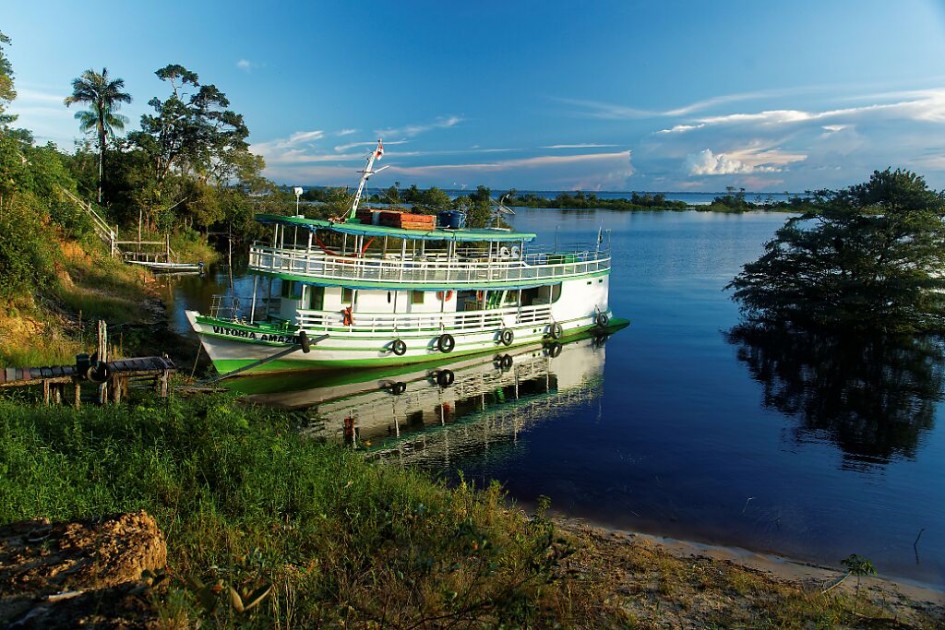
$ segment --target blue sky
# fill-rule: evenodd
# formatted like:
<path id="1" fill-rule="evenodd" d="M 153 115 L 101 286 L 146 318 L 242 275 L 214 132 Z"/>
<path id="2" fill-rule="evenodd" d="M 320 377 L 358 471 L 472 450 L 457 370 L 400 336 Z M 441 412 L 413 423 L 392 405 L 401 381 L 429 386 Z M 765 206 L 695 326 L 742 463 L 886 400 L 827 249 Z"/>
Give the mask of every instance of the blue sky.
<path id="1" fill-rule="evenodd" d="M 266 158 L 268 177 L 288 185 L 351 185 L 372 143 L 383 136 L 387 169 L 370 182 L 375 186 L 476 187 L 560 190 L 723 191 L 728 185 L 766 193 L 842 187 L 865 181 L 874 169 L 905 167 L 923 175 L 932 188 L 945 189 L 945 2 L 928 0 L 657 1 L 479 1 L 321 2 L 33 0 L 4 2 L 0 10 L 0 30 L 13 40 L 5 50 L 14 67 L 18 97 L 9 109 L 39 142 L 53 141 L 68 151 L 80 134 L 73 110 L 61 104 L 74 78 L 90 67 L 123 78 L 135 101 L 122 109 L 134 130 L 152 97 L 166 98 L 170 90 L 153 72 L 170 63 L 181 64 L 222 90 L 249 126 L 252 150 Z"/>

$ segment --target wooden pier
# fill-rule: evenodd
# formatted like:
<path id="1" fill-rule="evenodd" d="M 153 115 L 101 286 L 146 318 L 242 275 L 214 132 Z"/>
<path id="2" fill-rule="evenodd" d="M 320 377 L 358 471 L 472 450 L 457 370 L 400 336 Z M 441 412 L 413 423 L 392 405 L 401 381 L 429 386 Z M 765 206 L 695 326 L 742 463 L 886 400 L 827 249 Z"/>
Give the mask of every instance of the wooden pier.
<path id="1" fill-rule="evenodd" d="M 13 387 L 42 386 L 44 404 L 61 403 L 65 402 L 67 389 L 72 389 L 74 406 L 78 408 L 81 404 L 81 392 L 83 385 L 97 387 L 97 400 L 101 405 L 108 402 L 119 403 L 132 382 L 150 383 L 162 397 L 167 397 L 169 390 L 169 377 L 176 369 L 172 361 L 166 357 L 153 356 L 117 360 L 92 366 L 84 373 L 77 365 L 22 368 L 0 368 L 0 388 Z"/>

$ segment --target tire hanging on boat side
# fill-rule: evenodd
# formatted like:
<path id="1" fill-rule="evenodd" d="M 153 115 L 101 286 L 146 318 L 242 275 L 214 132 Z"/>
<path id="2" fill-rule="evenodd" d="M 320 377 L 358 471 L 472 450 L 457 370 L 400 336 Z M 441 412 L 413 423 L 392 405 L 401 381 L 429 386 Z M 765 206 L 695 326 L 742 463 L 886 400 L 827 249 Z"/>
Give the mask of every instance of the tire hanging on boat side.
<path id="1" fill-rule="evenodd" d="M 437 340 L 437 349 L 444 353 L 448 353 L 452 351 L 455 346 L 455 341 L 452 335 L 448 333 L 443 333 Z"/>

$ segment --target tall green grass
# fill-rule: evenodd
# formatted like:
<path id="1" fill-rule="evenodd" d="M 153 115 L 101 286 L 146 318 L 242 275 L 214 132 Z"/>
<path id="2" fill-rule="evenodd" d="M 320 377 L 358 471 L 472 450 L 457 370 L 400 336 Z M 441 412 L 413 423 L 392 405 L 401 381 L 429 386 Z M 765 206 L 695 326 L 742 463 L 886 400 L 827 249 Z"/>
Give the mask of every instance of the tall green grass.
<path id="1" fill-rule="evenodd" d="M 2 523 L 45 515 L 55 521 L 143 509 L 155 516 L 167 537 L 174 586 L 159 604 L 174 618 L 223 624 L 250 621 L 254 624 L 303 626 L 344 623 L 407 626 L 418 624 L 533 625 L 555 605 L 551 576 L 556 563 L 568 550 L 555 537 L 551 522 L 506 509 L 503 493 L 496 485 L 478 492 L 464 484 L 453 490 L 411 471 L 366 463 L 357 453 L 302 438 L 292 417 L 280 412 L 238 407 L 227 397 L 210 396 L 190 399 L 151 400 L 129 407 L 38 408 L 0 400 L 0 519 Z M 209 603 L 198 585 L 214 583 L 273 585 L 272 596 L 250 613 L 239 615 L 232 606 Z"/>

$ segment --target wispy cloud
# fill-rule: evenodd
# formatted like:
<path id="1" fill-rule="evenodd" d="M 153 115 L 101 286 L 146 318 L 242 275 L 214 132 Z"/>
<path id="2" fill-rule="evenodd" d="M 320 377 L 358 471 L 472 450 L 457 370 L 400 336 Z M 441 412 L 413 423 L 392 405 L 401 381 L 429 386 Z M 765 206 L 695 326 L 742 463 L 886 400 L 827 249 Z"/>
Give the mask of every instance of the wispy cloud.
<path id="1" fill-rule="evenodd" d="M 299 131 L 292 134 L 287 138 L 281 138 L 268 141 L 252 143 L 252 151 L 267 158 L 281 152 L 290 151 L 307 145 L 311 145 L 317 141 L 325 137 L 325 132 L 320 130 L 313 130 L 309 131 Z"/>
<path id="2" fill-rule="evenodd" d="M 262 64 L 248 60 L 249 59 L 241 58 L 236 63 L 236 67 L 240 70 L 249 73 L 258 68 L 262 67 Z"/>
<path id="3" fill-rule="evenodd" d="M 559 102 L 570 105 L 575 107 L 574 115 L 607 120 L 625 120 L 666 117 L 682 117 L 732 103 L 773 98 L 810 90 L 812 88 L 800 88 L 792 90 L 776 90 L 751 92 L 722 95 L 667 109 L 644 109 L 625 105 L 606 102 L 563 98 L 553 99 Z"/>
<path id="4" fill-rule="evenodd" d="M 535 180 L 535 173 L 540 172 L 552 188 L 591 190 L 620 189 L 634 172 L 630 151 L 619 152 L 593 153 L 573 155 L 545 155 L 485 162 L 462 162 L 397 168 L 392 166 L 391 171 L 403 179 L 410 178 L 420 181 L 435 181 L 443 179 L 456 180 L 458 176 L 468 176 L 472 181 L 463 182 L 469 185 L 484 183 L 491 185 L 515 185 L 523 181 Z"/>
<path id="5" fill-rule="evenodd" d="M 845 125 L 847 121 L 868 117 L 933 122 L 945 122 L 945 89 L 910 92 L 910 99 L 881 103 L 873 103 L 858 107 L 852 107 L 819 111 L 792 109 L 767 110 L 756 112 L 740 112 L 700 118 L 691 123 L 677 125 L 669 129 L 663 129 L 658 133 L 684 133 L 711 126 L 751 125 L 772 127 L 811 122 L 816 122 L 827 128 Z M 884 96 L 877 95 L 877 100 L 883 100 L 895 96 L 902 96 L 902 93 L 891 93 Z"/>
<path id="6" fill-rule="evenodd" d="M 613 148 L 619 145 L 607 144 L 581 143 L 583 144 L 564 144 L 544 146 L 542 149 L 553 150 L 589 149 L 592 148 Z"/>
<path id="7" fill-rule="evenodd" d="M 403 127 L 396 127 L 379 130 L 376 133 L 381 137 L 413 137 L 433 130 L 453 127 L 461 123 L 464 119 L 459 116 L 447 116 L 441 117 L 430 123 L 408 125 Z"/>
<path id="8" fill-rule="evenodd" d="M 634 171 L 629 150 L 620 152 L 590 153 L 575 155 L 542 155 L 495 161 L 459 161 L 443 163 L 413 165 L 393 162 L 385 173 L 385 179 L 407 181 L 423 186 L 438 185 L 445 181 L 452 182 L 456 187 L 483 184 L 491 186 L 513 186 L 542 177 L 552 188 L 590 190 L 621 189 Z M 306 156 L 292 155 L 286 160 L 267 161 L 267 174 L 280 181 L 317 182 L 326 185 L 349 185 L 356 179 L 356 168 L 335 166 L 338 156 Z M 398 158 L 430 160 L 439 153 L 397 153 Z"/>

